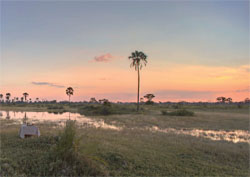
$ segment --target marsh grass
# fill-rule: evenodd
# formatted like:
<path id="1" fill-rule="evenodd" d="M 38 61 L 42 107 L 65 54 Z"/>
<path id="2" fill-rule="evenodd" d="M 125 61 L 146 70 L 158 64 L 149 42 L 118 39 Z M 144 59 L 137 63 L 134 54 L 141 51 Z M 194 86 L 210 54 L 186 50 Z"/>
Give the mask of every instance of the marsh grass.
<path id="1" fill-rule="evenodd" d="M 73 121 L 68 121 L 65 128 L 57 135 L 52 136 L 48 134 L 46 136 L 42 136 L 38 138 L 34 138 L 20 139 L 17 135 L 17 127 L 12 125 L 11 129 L 7 130 L 1 131 L 1 142 L 0 175 L 3 176 L 107 176 L 106 172 L 104 171 L 89 158 L 85 156 L 79 152 L 80 144 L 80 140 L 77 136 L 77 132 L 75 124 Z M 47 132 L 51 132 L 55 133 L 55 130 L 51 129 Z M 47 130 L 49 130 L 48 125 L 47 126 Z"/>
<path id="2" fill-rule="evenodd" d="M 0 168 L 0 176 L 82 176 L 95 175 L 100 176 L 104 175 L 115 176 L 249 176 L 249 144 L 245 143 L 235 143 L 223 141 L 214 141 L 207 139 L 194 137 L 186 135 L 178 135 L 170 133 L 152 132 L 142 128 L 147 127 L 157 126 L 162 129 L 167 128 L 174 128 L 179 129 L 188 128 L 192 128 L 207 130 L 249 130 L 249 110 L 245 108 L 224 109 L 196 108 L 184 105 L 185 109 L 191 110 L 195 112 L 195 116 L 184 116 L 180 118 L 178 116 L 162 115 L 160 110 L 177 111 L 170 106 L 162 105 L 143 105 L 143 110 L 139 113 L 135 112 L 127 113 L 136 108 L 134 104 L 128 105 L 111 104 L 111 108 L 118 111 L 109 115 L 90 116 L 91 119 L 102 119 L 107 123 L 113 123 L 119 126 L 124 126 L 123 130 L 119 131 L 115 131 L 106 129 L 86 127 L 76 127 L 70 124 L 67 131 L 59 126 L 46 122 L 37 124 L 41 132 L 41 136 L 37 138 L 20 139 L 18 136 L 20 125 L 13 124 L 13 120 L 0 119 L 0 135 L 1 141 Z M 75 107 L 64 105 L 64 109 L 74 111 L 78 111 Z M 26 107 L 27 110 L 38 109 L 35 107 Z M 40 106 L 40 110 L 44 109 L 47 110 L 47 106 Z M 87 105 L 76 106 L 81 109 Z M 14 106 L 13 109 L 20 109 Z"/>
<path id="3" fill-rule="evenodd" d="M 121 131 L 117 131 L 89 128 L 72 128 L 75 126 L 70 123 L 65 129 L 59 128 L 53 129 L 50 124 L 39 124 L 42 136 L 38 138 L 19 139 L 18 135 L 19 125 L 11 124 L 4 124 L 7 122 L 1 120 L 1 127 L 0 131 L 1 141 L 1 151 L 0 176 L 84 176 L 95 175 L 100 176 L 104 175 L 115 176 L 247 176 L 249 167 L 248 164 L 249 150 L 248 152 L 249 145 L 246 143 L 234 143 L 222 141 L 215 141 L 183 135 L 168 134 L 143 130 L 137 130 L 125 129 Z M 133 122 L 138 126 L 141 124 L 139 120 L 143 115 L 139 116 L 137 122 Z M 139 115 L 133 115 L 134 117 Z"/>

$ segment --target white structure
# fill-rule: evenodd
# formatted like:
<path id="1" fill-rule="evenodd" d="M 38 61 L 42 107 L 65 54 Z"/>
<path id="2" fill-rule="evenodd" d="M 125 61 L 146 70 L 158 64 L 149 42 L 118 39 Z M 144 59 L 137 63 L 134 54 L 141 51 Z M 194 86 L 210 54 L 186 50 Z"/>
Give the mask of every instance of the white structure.
<path id="1" fill-rule="evenodd" d="M 39 128 L 33 125 L 21 125 L 20 132 L 19 130 L 19 135 L 21 138 L 25 138 L 25 136 L 29 136 L 34 135 L 39 137 L 40 136 L 40 132 Z"/>

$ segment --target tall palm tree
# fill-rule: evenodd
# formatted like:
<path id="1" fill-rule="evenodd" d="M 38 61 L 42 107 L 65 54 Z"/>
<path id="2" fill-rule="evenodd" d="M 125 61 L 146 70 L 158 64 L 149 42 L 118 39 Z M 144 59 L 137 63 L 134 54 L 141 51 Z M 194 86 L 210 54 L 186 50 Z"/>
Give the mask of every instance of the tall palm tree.
<path id="1" fill-rule="evenodd" d="M 23 95 L 26 103 L 27 98 L 29 95 L 29 94 L 25 92 L 24 94 L 23 92 Z"/>
<path id="2" fill-rule="evenodd" d="M 6 93 L 6 99 L 9 103 L 9 100 L 11 96 L 11 94 L 10 93 Z"/>
<path id="3" fill-rule="evenodd" d="M 68 87 L 66 90 L 66 93 L 69 97 L 69 103 L 70 101 L 71 94 L 72 96 L 74 91 L 72 87 Z"/>
<path id="4" fill-rule="evenodd" d="M 142 52 L 141 52 L 136 51 L 131 53 L 131 54 L 132 55 L 127 58 L 132 59 L 132 63 L 131 63 L 130 67 L 134 67 L 135 69 L 138 73 L 138 85 L 137 100 L 137 111 L 139 111 L 139 101 L 140 85 L 140 71 L 144 65 L 145 67 L 147 63 L 147 56 Z"/>

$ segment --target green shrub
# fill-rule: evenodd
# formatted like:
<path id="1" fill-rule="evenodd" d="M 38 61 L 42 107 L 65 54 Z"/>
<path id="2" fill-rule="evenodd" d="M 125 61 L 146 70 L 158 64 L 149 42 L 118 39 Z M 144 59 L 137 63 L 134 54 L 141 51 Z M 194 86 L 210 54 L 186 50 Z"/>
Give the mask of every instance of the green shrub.
<path id="1" fill-rule="evenodd" d="M 78 108 L 78 112 L 81 114 L 88 116 L 95 115 L 103 115 L 120 114 L 126 114 L 137 113 L 136 108 L 134 105 L 123 105 L 107 103 L 108 104 L 103 104 L 89 105 L 83 106 L 85 107 Z M 142 108 L 141 110 L 143 110 Z"/>
<path id="2" fill-rule="evenodd" d="M 194 116 L 194 112 L 183 109 L 179 109 L 181 110 L 171 111 L 173 112 L 163 111 L 165 110 L 161 111 L 162 113 L 162 115 L 177 116 Z"/>
<path id="3" fill-rule="evenodd" d="M 51 152 L 51 158 L 49 166 L 50 166 L 48 175 L 67 176 L 106 176 L 106 173 L 104 172 L 97 166 L 88 158 L 84 156 L 79 152 L 80 144 L 80 139 L 77 135 L 77 129 L 75 121 L 69 120 L 66 122 L 66 126 L 64 130 L 59 137 L 58 141 L 54 147 Z"/>
<path id="4" fill-rule="evenodd" d="M 145 104 L 148 105 L 153 105 L 155 103 L 152 101 L 146 101 Z"/>

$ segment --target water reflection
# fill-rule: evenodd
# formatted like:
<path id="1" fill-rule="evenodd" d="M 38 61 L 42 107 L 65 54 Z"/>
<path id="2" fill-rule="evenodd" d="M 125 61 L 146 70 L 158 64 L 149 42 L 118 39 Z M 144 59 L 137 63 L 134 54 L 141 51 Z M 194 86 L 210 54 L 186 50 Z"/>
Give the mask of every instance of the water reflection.
<path id="1" fill-rule="evenodd" d="M 27 124 L 27 120 L 28 120 L 26 112 L 25 111 L 24 118 L 23 117 L 22 122 L 23 124 Z M 14 111 L 14 115 L 15 117 L 15 113 Z"/>
<path id="2" fill-rule="evenodd" d="M 109 129 L 118 131 L 122 130 L 127 127 L 121 127 L 110 124 L 105 123 L 104 120 L 100 119 L 99 120 L 88 118 L 84 116 L 77 113 L 71 113 L 67 112 L 65 113 L 59 114 L 44 112 L 20 112 L 6 111 L 2 111 L 0 114 L 0 118 L 12 119 L 20 123 L 27 123 L 27 121 L 32 124 L 32 123 L 43 122 L 43 121 L 56 123 L 57 125 L 64 126 L 66 121 L 70 119 L 71 120 L 76 120 L 80 126 L 88 127 L 92 127 L 105 129 Z M 170 133 L 180 134 L 185 135 L 191 135 L 191 136 L 207 138 L 213 140 L 221 140 L 228 141 L 236 143 L 239 142 L 243 142 L 250 143 L 250 135 L 249 131 L 240 130 L 228 131 L 219 130 L 219 131 L 212 130 L 190 129 L 184 129 L 180 130 L 172 128 L 161 129 L 156 126 L 151 127 L 146 127 L 126 128 L 132 130 L 145 130 L 153 132 Z"/>
<path id="3" fill-rule="evenodd" d="M 10 119 L 9 111 L 6 111 L 6 119 Z"/>
<path id="4" fill-rule="evenodd" d="M 172 128 L 160 129 L 159 127 L 155 126 L 151 127 L 148 127 L 145 129 L 154 132 L 170 133 L 187 135 L 191 135 L 191 136 L 207 138 L 213 140 L 220 141 L 218 140 L 230 141 L 235 143 L 242 142 L 249 143 L 250 145 L 250 135 L 249 131 L 239 130 L 226 131 L 222 130 L 216 130 L 218 131 L 213 130 L 209 130 L 193 129 L 187 130 L 189 129 L 182 129 L 180 130 Z"/>
<path id="5" fill-rule="evenodd" d="M 86 117 L 77 113 L 73 113 L 67 112 L 60 114 L 51 113 L 47 112 L 21 112 L 7 111 L 3 111 L 1 112 L 0 112 L 3 116 L 4 117 L 14 120 L 20 123 L 27 123 L 27 120 L 30 124 L 34 124 L 38 122 L 50 122 L 57 123 L 57 125 L 65 125 L 65 122 L 70 119 L 71 120 L 76 120 L 79 125 L 87 127 L 91 127 L 116 130 L 120 130 L 123 128 L 108 124 L 103 121 L 105 120 L 97 120 L 89 118 Z"/>

